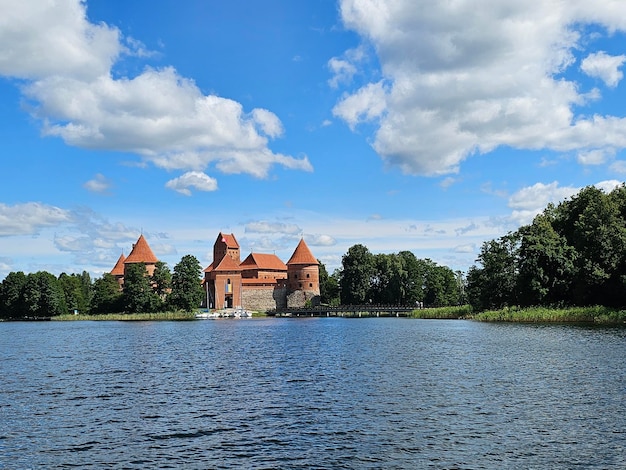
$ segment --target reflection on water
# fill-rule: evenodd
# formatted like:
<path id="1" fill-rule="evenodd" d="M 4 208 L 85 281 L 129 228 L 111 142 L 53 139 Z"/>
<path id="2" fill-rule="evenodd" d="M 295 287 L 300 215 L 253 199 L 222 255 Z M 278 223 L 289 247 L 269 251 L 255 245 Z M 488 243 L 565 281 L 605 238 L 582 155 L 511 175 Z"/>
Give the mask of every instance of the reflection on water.
<path id="1" fill-rule="evenodd" d="M 263 319 L 184 322 L 142 322 L 0 323 L 0 369 L 3 383 L 0 398 L 0 468 L 68 467 L 127 468 L 626 468 L 626 329 L 567 326 L 484 324 L 465 321 L 324 318 L 320 319 Z"/>

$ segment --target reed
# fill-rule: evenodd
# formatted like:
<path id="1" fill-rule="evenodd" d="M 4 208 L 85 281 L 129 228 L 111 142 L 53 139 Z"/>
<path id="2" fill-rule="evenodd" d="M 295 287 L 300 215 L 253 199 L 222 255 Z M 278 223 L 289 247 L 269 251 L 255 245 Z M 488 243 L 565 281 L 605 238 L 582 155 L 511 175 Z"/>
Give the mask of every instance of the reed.
<path id="1" fill-rule="evenodd" d="M 433 308 L 417 309 L 412 311 L 409 315 L 411 318 L 428 319 L 464 319 L 471 315 L 471 307 L 468 305 L 464 305 L 460 306 L 454 306 Z"/>
<path id="2" fill-rule="evenodd" d="M 171 312 L 143 313 L 126 314 L 122 313 L 116 313 L 93 315 L 80 314 L 78 315 L 69 314 L 52 317 L 52 320 L 59 321 L 131 321 L 166 321 L 195 320 L 195 312 L 173 311 Z"/>
<path id="3" fill-rule="evenodd" d="M 543 322 L 547 323 L 551 322 L 558 323 L 580 322 L 604 324 L 615 324 L 626 323 L 626 310 L 618 310 L 600 306 L 593 306 L 591 307 L 577 307 L 553 309 L 553 308 L 540 307 L 520 308 L 514 307 L 497 310 L 485 311 L 471 316 L 474 320 L 490 322 L 523 322 L 534 323 Z"/>

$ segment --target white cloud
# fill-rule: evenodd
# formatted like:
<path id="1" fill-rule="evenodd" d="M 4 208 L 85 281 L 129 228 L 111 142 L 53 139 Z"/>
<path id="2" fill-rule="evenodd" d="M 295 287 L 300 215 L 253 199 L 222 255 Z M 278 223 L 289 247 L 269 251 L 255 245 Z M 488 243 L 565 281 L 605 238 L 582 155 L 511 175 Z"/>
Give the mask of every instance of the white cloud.
<path id="1" fill-rule="evenodd" d="M 320 234 L 314 235 L 305 235 L 305 239 L 308 244 L 312 246 L 332 246 L 336 244 L 336 240 L 332 236 L 328 235 Z"/>
<path id="2" fill-rule="evenodd" d="M 122 50 L 119 30 L 104 24 L 90 24 L 86 17 L 84 3 L 73 0 L 63 0 L 51 2 L 41 2 L 0 0 L 0 9 L 0 75 L 30 79 L 38 79 L 57 75 L 88 80 L 101 75 L 106 75 Z"/>
<path id="3" fill-rule="evenodd" d="M 614 180 L 606 180 L 595 184 L 594 186 L 608 194 L 623 183 L 622 181 Z"/>
<path id="4" fill-rule="evenodd" d="M 99 193 L 106 193 L 111 186 L 111 182 L 102 174 L 96 174 L 94 178 L 86 182 L 83 186 L 88 190 L 92 192 Z"/>
<path id="5" fill-rule="evenodd" d="M 36 235 L 42 228 L 58 226 L 72 222 L 72 214 L 68 211 L 57 207 L 36 202 L 28 202 L 30 203 L 17 204 L 12 206 L 0 203 L 0 236 L 27 235 Z"/>
<path id="6" fill-rule="evenodd" d="M 508 204 L 513 210 L 510 219 L 520 226 L 531 223 L 534 217 L 540 213 L 547 207 L 549 203 L 557 204 L 573 196 L 583 188 L 569 186 L 565 187 L 559 186 L 558 182 L 555 181 L 549 184 L 537 183 L 532 186 L 523 188 L 512 195 L 509 199 Z M 608 180 L 596 183 L 594 186 L 602 190 L 607 193 L 622 183 L 616 180 Z"/>
<path id="7" fill-rule="evenodd" d="M 623 77 L 623 73 L 619 69 L 626 61 L 626 55 L 611 56 L 602 51 L 590 54 L 581 62 L 581 70 L 588 75 L 592 77 L 601 79 L 606 85 L 612 88 L 616 87 Z"/>
<path id="8" fill-rule="evenodd" d="M 280 233 L 294 235 L 302 232 L 301 228 L 295 224 L 287 224 L 280 222 L 256 221 L 246 223 L 245 228 L 245 233 Z"/>
<path id="9" fill-rule="evenodd" d="M 360 47 L 346 50 L 342 57 L 334 57 L 329 60 L 327 65 L 333 76 L 328 81 L 329 86 L 332 88 L 336 88 L 342 84 L 350 84 L 352 81 L 354 76 L 358 71 L 357 65 L 364 61 L 367 57 L 364 46 L 358 46 Z"/>
<path id="10" fill-rule="evenodd" d="M 581 0 L 574 0 L 565 3 L 557 0 L 521 0 L 433 2 L 413 0 L 382 2 L 375 0 L 341 0 L 340 5 L 341 17 L 346 27 L 359 33 L 376 51 L 386 86 L 382 88 L 381 81 L 368 84 L 344 96 L 335 107 L 334 114 L 353 128 L 360 123 L 381 118 L 372 143 L 375 150 L 390 164 L 412 174 L 436 175 L 457 172 L 462 161 L 473 154 L 489 152 L 499 146 L 535 150 L 546 148 L 563 152 L 626 148 L 625 118 L 610 116 L 575 116 L 574 108 L 600 96 L 597 92 L 585 93 L 579 91 L 579 84 L 563 78 L 561 74 L 574 64 L 573 50 L 583 48 L 584 24 L 604 26 L 609 33 L 626 30 L 626 3 L 604 0 L 591 3 Z M 617 66 L 600 66 L 596 60 L 596 73 L 617 72 Z M 608 73 L 610 83 L 617 78 L 616 73 Z"/>
<path id="11" fill-rule="evenodd" d="M 333 74 L 332 78 L 328 82 L 331 88 L 337 88 L 340 83 L 350 83 L 354 74 L 355 74 L 357 70 L 355 65 L 346 60 L 341 59 L 334 57 L 328 61 L 328 67 Z"/>
<path id="12" fill-rule="evenodd" d="M 475 252 L 476 246 L 473 244 L 466 244 L 464 245 L 459 245 L 453 248 L 454 253 L 471 253 Z"/>
<path id="13" fill-rule="evenodd" d="M 371 121 L 381 116 L 385 110 L 386 104 L 385 90 L 382 81 L 374 84 L 369 84 L 353 94 L 344 97 L 340 102 L 336 104 L 332 111 L 334 116 L 344 119 L 353 130 L 357 124 L 364 122 Z"/>
<path id="14" fill-rule="evenodd" d="M 609 157 L 613 157 L 615 152 L 609 148 L 604 149 L 593 149 L 579 152 L 577 158 L 578 162 L 584 165 L 600 165 L 606 162 Z"/>
<path id="15" fill-rule="evenodd" d="M 212 164 L 222 171 L 230 173 L 247 173 L 257 177 L 267 177 L 270 167 L 277 164 L 292 169 L 311 171 L 312 167 L 306 155 L 299 158 L 272 152 L 268 146 L 269 140 L 281 136 L 284 131 L 279 117 L 265 109 L 253 109 L 246 113 L 239 102 L 213 95 L 204 95 L 192 80 L 182 77 L 171 66 L 160 69 L 147 68 L 135 77 L 114 78 L 111 69 L 123 53 L 146 58 L 150 54 L 140 42 L 131 38 L 122 38 L 118 30 L 104 24 L 94 25 L 87 20 L 84 3 L 78 0 L 61 0 L 54 2 L 23 2 L 16 0 L 0 0 L 3 4 L 0 22 L 0 75 L 27 79 L 22 88 L 32 113 L 43 122 L 44 135 L 60 137 L 69 145 L 87 148 L 113 150 L 138 154 L 144 160 L 166 169 L 203 171 Z"/>
<path id="16" fill-rule="evenodd" d="M 622 160 L 618 160 L 618 161 L 613 162 L 610 167 L 610 170 L 616 173 L 621 174 L 626 174 L 626 161 Z"/>
<path id="17" fill-rule="evenodd" d="M 195 171 L 185 173 L 181 176 L 166 182 L 165 187 L 176 191 L 187 196 L 191 196 L 191 190 L 188 188 L 193 188 L 200 191 L 212 192 L 218 189 L 217 181 L 204 173 Z"/>

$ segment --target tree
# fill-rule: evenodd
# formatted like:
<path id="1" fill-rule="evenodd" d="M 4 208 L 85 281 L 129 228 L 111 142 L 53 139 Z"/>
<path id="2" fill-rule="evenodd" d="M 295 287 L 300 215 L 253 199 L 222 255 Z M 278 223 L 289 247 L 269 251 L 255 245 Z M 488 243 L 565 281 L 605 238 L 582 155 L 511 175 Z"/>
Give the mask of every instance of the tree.
<path id="1" fill-rule="evenodd" d="M 72 311 L 76 310 L 81 313 L 86 313 L 89 309 L 89 305 L 88 301 L 85 297 L 85 292 L 83 284 L 80 277 L 74 274 L 68 276 L 66 273 L 62 273 L 59 277 L 59 282 L 63 290 L 66 304 L 69 310 Z"/>
<path id="2" fill-rule="evenodd" d="M 166 263 L 161 261 L 158 261 L 155 266 L 155 269 L 152 276 L 152 280 L 156 294 L 160 297 L 162 301 L 165 301 L 167 295 L 171 290 L 172 275 Z"/>
<path id="3" fill-rule="evenodd" d="M 369 295 L 373 302 L 381 304 L 400 304 L 404 298 L 405 280 L 407 273 L 404 267 L 403 258 L 395 254 L 378 254 L 374 256 L 374 266 Z"/>
<path id="4" fill-rule="evenodd" d="M 85 314 L 90 311 L 91 304 L 93 293 L 93 285 L 90 274 L 86 271 L 83 271 L 79 277 L 81 286 L 82 293 L 87 305 L 86 309 L 84 311 Z"/>
<path id="5" fill-rule="evenodd" d="M 575 265 L 577 256 L 576 250 L 568 244 L 566 239 L 557 233 L 553 227 L 548 213 L 537 215 L 530 226 L 520 228 L 521 238 L 519 257 L 519 280 L 520 304 L 525 306 L 536 305 L 557 305 L 569 302 L 571 289 L 576 271 Z"/>
<path id="6" fill-rule="evenodd" d="M 25 316 L 25 310 L 23 300 L 23 292 L 28 277 L 22 272 L 10 272 L 0 285 L 0 318 L 10 319 L 15 318 L 20 318 Z"/>
<path id="7" fill-rule="evenodd" d="M 46 317 L 55 316 L 68 313 L 68 310 L 63 290 L 59 281 L 55 276 L 48 272 L 42 271 L 32 274 L 28 274 L 24 288 L 23 295 L 25 314 L 29 317 Z"/>
<path id="8" fill-rule="evenodd" d="M 363 304 L 367 302 L 372 278 L 374 274 L 374 261 L 373 256 L 367 248 L 360 243 L 349 248 L 348 252 L 342 257 L 341 292 L 341 301 L 343 305 L 356 304 Z"/>
<path id="9" fill-rule="evenodd" d="M 337 276 L 330 276 L 327 271 L 325 266 L 322 262 L 318 260 L 319 266 L 319 275 L 320 295 L 321 303 L 329 305 L 339 305 L 340 301 L 339 294 L 339 286 Z"/>
<path id="10" fill-rule="evenodd" d="M 482 268 L 473 267 L 469 270 L 467 280 L 467 293 L 471 306 L 477 310 L 496 309 L 512 305 L 518 305 L 518 294 L 517 290 L 518 278 L 520 233 L 514 232 L 495 240 L 483 243 L 478 259 L 481 264 Z"/>
<path id="11" fill-rule="evenodd" d="M 460 294 L 457 277 L 451 269 L 445 266 L 439 266 L 433 263 L 426 280 L 425 303 L 430 306 L 439 307 L 445 306 L 458 305 L 460 300 Z"/>
<path id="12" fill-rule="evenodd" d="M 201 279 L 202 268 L 197 258 L 191 255 L 185 255 L 175 267 L 172 277 L 172 291 L 169 300 L 171 305 L 176 308 L 187 311 L 193 311 L 199 307 L 204 296 L 204 292 L 202 288 Z"/>
<path id="13" fill-rule="evenodd" d="M 415 255 L 415 254 L 409 251 L 402 251 L 397 254 L 402 259 L 403 268 L 406 274 L 402 279 L 403 284 L 402 288 L 403 296 L 399 303 L 405 305 L 415 305 L 416 303 L 424 300 L 423 287 L 423 276 L 421 267 L 422 265 Z"/>
<path id="14" fill-rule="evenodd" d="M 153 289 L 150 278 L 147 271 L 144 263 L 128 263 L 125 268 L 123 292 L 122 296 L 125 313 L 147 313 L 156 311 L 161 304 L 160 299 Z"/>
<path id="15" fill-rule="evenodd" d="M 102 277 L 96 280 L 93 285 L 93 292 L 90 311 L 95 314 L 114 313 L 123 311 L 122 292 L 116 277 L 109 273 L 104 273 Z"/>

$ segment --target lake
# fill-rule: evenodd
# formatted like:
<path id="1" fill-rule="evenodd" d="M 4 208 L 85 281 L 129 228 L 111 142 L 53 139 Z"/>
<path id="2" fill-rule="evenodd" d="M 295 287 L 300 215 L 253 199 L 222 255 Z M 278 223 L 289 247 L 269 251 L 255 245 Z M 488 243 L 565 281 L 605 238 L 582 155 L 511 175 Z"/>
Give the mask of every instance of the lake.
<path id="1" fill-rule="evenodd" d="M 193 468 L 299 469 L 422 468 L 474 469 L 487 468 L 626 468 L 626 329 L 568 325 L 490 324 L 457 320 L 309 318 L 262 318 L 256 319 L 177 322 L 31 322 L 0 323 L 0 468 Z"/>

